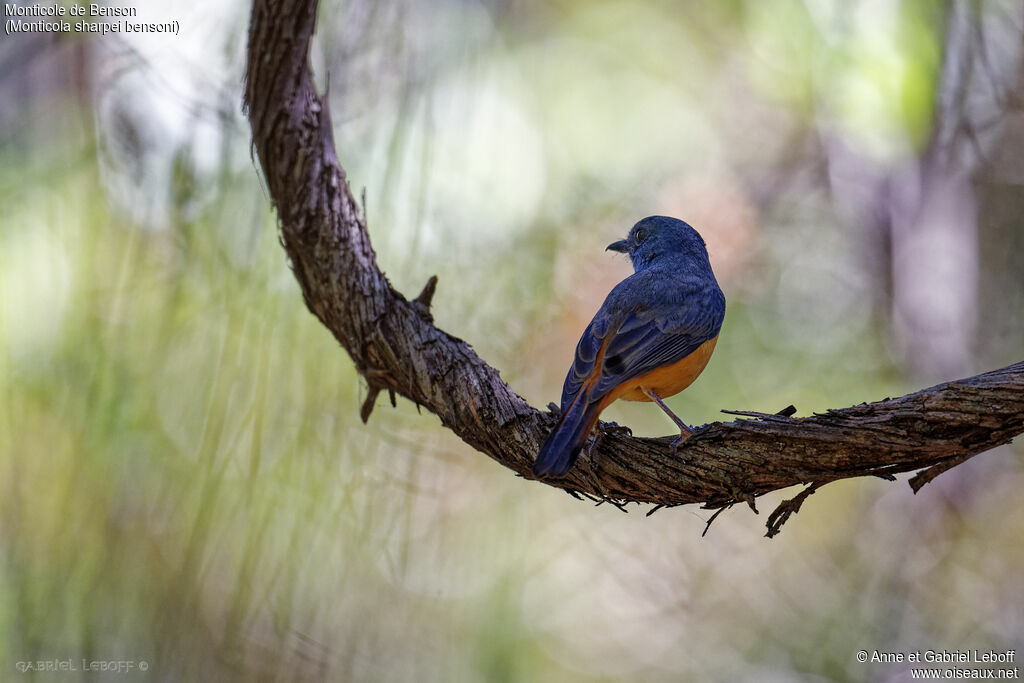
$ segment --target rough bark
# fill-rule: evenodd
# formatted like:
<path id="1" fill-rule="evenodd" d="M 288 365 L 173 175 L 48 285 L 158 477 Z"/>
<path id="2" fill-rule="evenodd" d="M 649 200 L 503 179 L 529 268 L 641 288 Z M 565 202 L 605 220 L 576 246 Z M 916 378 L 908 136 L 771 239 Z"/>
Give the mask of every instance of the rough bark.
<path id="1" fill-rule="evenodd" d="M 380 391 L 399 394 L 432 411 L 465 442 L 522 476 L 531 479 L 531 462 L 556 417 L 529 406 L 467 343 L 433 326 L 430 307 L 436 281 L 433 277 L 413 302 L 394 289 L 378 267 L 365 223 L 335 152 L 327 99 L 316 94 L 308 64 L 308 42 L 315 28 L 317 1 L 255 0 L 250 24 L 245 101 L 252 128 L 253 143 L 281 224 L 282 240 L 307 306 L 346 348 L 371 390 L 360 414 L 366 420 Z M 669 453 L 670 438 L 637 438 L 602 425 L 598 443 L 565 478 L 545 483 L 619 505 L 635 502 L 667 506 L 701 502 L 710 508 L 723 508 L 741 501 L 754 506 L 755 496 L 803 482 L 811 485 L 770 515 L 769 536 L 821 485 L 838 479 L 869 475 L 891 479 L 895 473 L 923 470 L 910 481 L 915 490 L 941 472 L 1024 431 L 1024 362 L 905 396 L 804 417 L 742 413 L 755 418 L 701 427 L 673 458 Z"/>

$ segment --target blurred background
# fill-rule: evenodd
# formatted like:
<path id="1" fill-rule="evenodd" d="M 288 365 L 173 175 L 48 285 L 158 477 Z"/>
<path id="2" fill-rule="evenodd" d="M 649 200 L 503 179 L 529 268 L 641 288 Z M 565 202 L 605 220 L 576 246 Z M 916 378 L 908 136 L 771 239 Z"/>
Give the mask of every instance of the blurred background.
<path id="1" fill-rule="evenodd" d="M 281 248 L 240 109 L 248 4 L 239 0 L 137 5 L 141 21 L 180 21 L 180 36 L 22 33 L 0 37 L 0 680 L 65 680 L 88 674 L 19 673 L 15 662 L 47 659 L 148 661 L 151 680 L 519 681 L 816 681 L 909 680 L 908 664 L 859 664 L 857 650 L 1024 649 L 1024 513 L 1015 502 L 1024 483 L 1021 443 L 974 458 L 913 495 L 906 484 L 863 479 L 826 485 L 772 542 L 763 538 L 766 513 L 796 489 L 761 498 L 760 517 L 736 507 L 700 536 L 711 513 L 692 507 L 624 514 L 515 477 L 404 402 L 380 404 L 365 427 L 357 417 L 366 390 L 345 353 L 305 308 Z M 365 206 L 380 264 L 396 287 L 412 297 L 435 272 L 441 279 L 433 309 L 438 325 L 467 341 L 536 407 L 557 399 L 576 339 L 611 286 L 631 271 L 625 258 L 602 250 L 646 214 L 668 214 L 688 220 L 704 234 L 729 306 L 718 349 L 703 377 L 669 404 L 693 424 L 721 419 L 720 408 L 775 411 L 794 403 L 800 414 L 884 398 L 1022 360 L 1024 336 L 1024 8 L 1018 0 L 728 0 L 714 2 L 324 0 L 311 58 L 320 85 L 330 91 L 339 156 Z M 650 405 L 618 403 L 604 414 L 643 435 L 668 435 L 673 425 Z"/>

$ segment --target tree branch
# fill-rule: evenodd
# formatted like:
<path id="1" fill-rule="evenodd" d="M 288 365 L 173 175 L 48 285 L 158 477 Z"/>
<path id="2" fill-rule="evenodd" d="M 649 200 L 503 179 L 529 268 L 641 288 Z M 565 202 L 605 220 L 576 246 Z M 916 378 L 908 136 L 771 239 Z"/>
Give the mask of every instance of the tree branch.
<path id="1" fill-rule="evenodd" d="M 554 414 L 537 411 L 513 391 L 467 343 L 433 326 L 429 308 L 437 281 L 433 278 L 412 303 L 394 289 L 378 267 L 365 222 L 336 156 L 327 99 L 316 94 L 308 64 L 308 42 L 315 28 L 317 1 L 254 0 L 249 35 L 245 103 L 253 133 L 253 143 L 280 220 L 283 243 L 307 306 L 343 345 L 370 386 L 361 414 L 365 421 L 379 392 L 397 393 L 428 409 L 465 442 L 527 479 L 540 443 L 555 422 Z M 565 479 L 544 482 L 603 501 L 649 503 L 664 507 L 698 502 L 714 510 L 744 501 L 754 508 L 754 497 L 802 482 L 812 485 L 779 508 L 768 521 L 772 535 L 807 496 L 828 481 L 860 476 L 891 478 L 895 473 L 924 470 L 910 481 L 916 490 L 937 474 L 1024 431 L 1024 362 L 1005 368 L 901 397 L 805 417 L 791 417 L 792 411 L 701 427 L 672 458 L 667 447 L 672 438 L 636 438 L 601 424 L 601 438 L 591 454 L 585 454 Z"/>

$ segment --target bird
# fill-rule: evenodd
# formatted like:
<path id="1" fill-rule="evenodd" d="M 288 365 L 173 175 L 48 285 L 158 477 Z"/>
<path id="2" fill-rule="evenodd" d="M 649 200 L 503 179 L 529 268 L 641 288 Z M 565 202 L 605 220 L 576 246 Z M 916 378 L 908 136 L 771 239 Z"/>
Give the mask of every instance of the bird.
<path id="1" fill-rule="evenodd" d="M 635 272 L 613 288 L 580 338 L 562 389 L 559 420 L 541 446 L 532 469 L 537 478 L 562 477 L 572 468 L 602 411 L 616 399 L 656 402 L 680 428 L 680 436 L 670 446 L 672 454 L 693 432 L 662 400 L 687 388 L 705 368 L 715 347 L 725 314 L 725 298 L 712 270 L 706 245 L 699 233 L 685 221 L 665 216 L 650 216 L 635 223 L 625 239 L 611 243 L 605 249 L 629 255 Z"/>

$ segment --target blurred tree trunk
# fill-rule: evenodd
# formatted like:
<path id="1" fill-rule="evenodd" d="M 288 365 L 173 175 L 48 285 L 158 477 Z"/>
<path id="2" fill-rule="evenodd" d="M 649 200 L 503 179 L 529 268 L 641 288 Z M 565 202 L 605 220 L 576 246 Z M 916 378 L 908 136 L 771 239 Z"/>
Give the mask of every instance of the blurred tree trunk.
<path id="1" fill-rule="evenodd" d="M 88 116 L 91 111 L 95 41 L 87 36 L 72 36 L 38 32 L 12 34 L 3 39 L 3 49 L 0 53 L 0 118 L 0 145 L 12 149 L 28 150 L 45 146 L 37 143 L 51 140 L 56 131 L 65 132 L 73 117 Z M 23 122 L 30 122 L 27 126 L 19 125 Z"/>
<path id="2" fill-rule="evenodd" d="M 919 377 L 929 381 L 965 372 L 970 366 L 975 336 L 978 300 L 978 246 L 976 202 L 970 176 L 979 160 L 967 147 L 963 128 L 969 124 L 966 104 L 977 46 L 970 13 L 966 0 L 953 0 L 948 6 L 941 73 L 937 91 L 932 132 L 920 163 L 890 177 L 889 211 L 892 246 L 892 317 L 895 334 L 911 370 Z"/>
<path id="3" fill-rule="evenodd" d="M 1024 347 L 1024 316 L 1006 316 L 1007 311 L 1024 311 L 1024 59 L 1020 59 L 1010 88 L 999 98 L 1004 113 L 999 117 L 988 155 L 975 177 L 974 182 L 979 208 L 978 222 L 982 249 L 981 260 L 987 266 L 980 272 L 978 348 L 985 357 L 1007 357 L 1009 350 Z"/>
<path id="4" fill-rule="evenodd" d="M 1018 270 L 1001 247 L 1015 244 L 1019 230 L 994 234 L 979 212 L 988 202 L 979 201 L 979 192 L 999 191 L 990 186 L 994 157 L 1024 158 L 1024 135 L 1014 122 L 1024 90 L 1021 75 L 1021 29 L 1014 20 L 999 13 L 1000 8 L 968 0 L 951 0 L 947 5 L 942 62 L 929 138 L 918 159 L 893 167 L 866 158 L 852 145 L 832 140 L 828 151 L 831 179 L 837 197 L 849 197 L 848 219 L 855 234 L 864 235 L 866 269 L 873 271 L 886 298 L 882 301 L 905 366 L 922 382 L 967 373 L 981 346 L 992 349 L 991 326 L 979 325 L 989 302 L 997 302 L 1000 312 L 1008 310 L 1005 299 L 982 297 L 984 280 L 986 293 L 1003 288 Z M 1024 213 L 1024 194 L 1010 192 L 999 201 L 1009 215 Z M 983 262 L 997 266 L 979 273 L 981 244 L 998 244 L 1003 254 Z"/>

